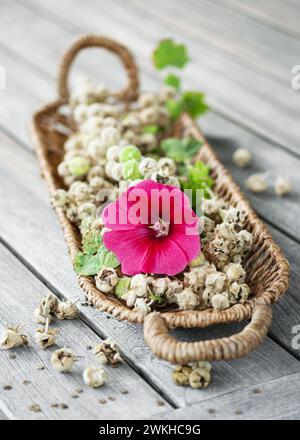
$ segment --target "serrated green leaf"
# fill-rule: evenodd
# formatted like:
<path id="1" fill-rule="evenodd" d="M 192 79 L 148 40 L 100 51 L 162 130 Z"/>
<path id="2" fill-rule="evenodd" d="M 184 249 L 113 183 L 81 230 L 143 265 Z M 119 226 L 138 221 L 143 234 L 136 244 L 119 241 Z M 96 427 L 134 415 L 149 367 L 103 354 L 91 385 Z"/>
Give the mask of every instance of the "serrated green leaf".
<path id="1" fill-rule="evenodd" d="M 100 271 L 100 264 L 99 257 L 96 253 L 96 255 L 86 255 L 82 253 L 80 253 L 76 255 L 74 265 L 75 271 L 76 271 L 78 275 L 88 276 L 95 275 Z"/>
<path id="2" fill-rule="evenodd" d="M 191 158 L 196 155 L 200 148 L 202 144 L 199 140 L 192 138 L 176 139 L 178 138 L 168 138 L 161 143 L 161 147 L 166 156 L 170 157 L 177 162 L 182 162 L 189 158 Z"/>
<path id="3" fill-rule="evenodd" d="M 101 266 L 100 270 L 104 267 L 114 268 L 118 267 L 120 263 L 119 263 L 118 259 L 114 253 L 109 250 L 103 245 L 102 245 L 99 250 L 97 255 L 99 256 L 100 266 Z"/>
<path id="4" fill-rule="evenodd" d="M 99 231 L 90 231 L 84 235 L 83 240 L 82 246 L 83 250 L 83 253 L 88 255 L 92 255 L 97 253 L 99 249 L 102 244 L 102 237 Z"/>
<path id="5" fill-rule="evenodd" d="M 185 45 L 177 44 L 171 39 L 165 39 L 160 41 L 157 47 L 153 53 L 153 62 L 155 67 L 160 70 L 169 65 L 174 66 L 180 68 L 184 67 L 189 60 L 187 49 Z"/>
<path id="6" fill-rule="evenodd" d="M 209 108 L 205 101 L 205 96 L 203 93 L 194 91 L 187 91 L 182 94 L 182 95 L 180 99 L 181 104 L 182 112 L 186 112 L 189 113 L 192 118 L 195 118 L 206 112 Z"/>
<path id="7" fill-rule="evenodd" d="M 165 83 L 166 84 L 176 89 L 177 90 L 179 90 L 181 85 L 181 81 L 180 79 L 177 75 L 170 73 L 165 77 L 164 81 Z"/>
<path id="8" fill-rule="evenodd" d="M 125 292 L 126 293 L 129 290 L 130 286 L 131 278 L 129 277 L 122 277 L 124 278 L 120 278 L 115 288 L 115 295 L 119 298 L 121 298 Z"/>
<path id="9" fill-rule="evenodd" d="M 75 258 L 74 265 L 75 270 L 78 275 L 89 276 L 95 275 L 100 272 L 103 267 L 107 267 L 114 268 L 118 267 L 120 263 L 115 255 L 110 251 L 102 244 L 98 250 L 97 254 L 90 254 L 78 253 Z"/>

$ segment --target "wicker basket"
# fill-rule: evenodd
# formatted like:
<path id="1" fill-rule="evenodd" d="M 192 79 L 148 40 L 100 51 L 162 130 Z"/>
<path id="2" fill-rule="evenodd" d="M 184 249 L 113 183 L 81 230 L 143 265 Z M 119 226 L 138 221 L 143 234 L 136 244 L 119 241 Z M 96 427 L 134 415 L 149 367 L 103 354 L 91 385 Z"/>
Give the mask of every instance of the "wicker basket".
<path id="1" fill-rule="evenodd" d="M 212 309 L 201 311 L 170 311 L 154 312 L 145 317 L 140 312 L 132 310 L 114 296 L 107 296 L 96 289 L 93 278 L 80 276 L 79 283 L 91 303 L 100 310 L 108 313 L 120 320 L 126 320 L 136 323 L 144 324 L 145 339 L 152 351 L 159 357 L 169 361 L 184 364 L 191 361 L 208 360 L 227 360 L 244 356 L 260 344 L 267 333 L 272 319 L 271 303 L 276 302 L 288 287 L 289 270 L 288 263 L 278 246 L 274 242 L 266 227 L 252 210 L 245 197 L 192 120 L 187 115 L 183 115 L 174 126 L 172 135 L 179 137 L 190 135 L 204 141 L 198 158 L 211 166 L 215 183 L 214 190 L 217 194 L 233 205 L 241 203 L 247 215 L 246 229 L 254 235 L 254 245 L 246 263 L 247 281 L 251 290 L 250 299 L 244 304 L 237 304 L 225 310 L 219 311 Z M 87 47 L 103 47 L 115 53 L 121 58 L 128 75 L 128 86 L 115 94 L 115 98 L 125 103 L 133 102 L 138 97 L 138 72 L 131 53 L 123 46 L 107 38 L 93 35 L 88 35 L 77 40 L 65 54 L 60 66 L 58 84 L 59 100 L 45 106 L 34 114 L 32 128 L 36 149 L 43 175 L 47 182 L 51 196 L 59 188 L 64 186 L 56 170 L 63 154 L 63 145 L 67 136 L 74 128 L 74 123 L 64 110 L 68 100 L 68 72 L 75 57 L 80 50 Z M 238 334 L 229 337 L 212 340 L 186 343 L 179 341 L 169 334 L 169 329 L 180 327 L 187 328 L 204 327 L 215 324 L 236 322 L 245 319 L 251 319 L 250 323 Z M 81 238 L 78 229 L 68 219 L 60 208 L 55 208 L 61 223 L 72 260 L 81 249 Z"/>

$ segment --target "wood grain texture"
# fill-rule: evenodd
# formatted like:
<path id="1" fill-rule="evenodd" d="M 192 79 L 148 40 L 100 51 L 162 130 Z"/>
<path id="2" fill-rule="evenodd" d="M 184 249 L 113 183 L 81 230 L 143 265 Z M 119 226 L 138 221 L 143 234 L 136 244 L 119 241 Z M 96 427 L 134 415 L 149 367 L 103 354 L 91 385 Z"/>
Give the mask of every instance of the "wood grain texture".
<path id="1" fill-rule="evenodd" d="M 267 76 L 280 80 L 290 88 L 290 74 L 291 66 L 295 64 L 299 54 L 299 40 L 267 26 L 233 10 L 222 4 L 218 4 L 209 0 L 188 0 L 183 3 L 178 1 L 168 0 L 162 2 L 154 0 L 151 6 L 163 19 L 177 27 L 194 41 L 203 40 L 219 49 L 230 58 L 248 66 L 250 69 L 262 72 Z M 147 2 L 143 0 L 134 0 L 134 2 L 147 8 Z M 256 38 L 249 38 L 250 34 Z"/>
<path id="2" fill-rule="evenodd" d="M 1 307 L 0 312 L 1 332 L 8 323 L 16 325 L 26 323 L 24 331 L 29 337 L 29 347 L 19 348 L 0 352 L 1 361 L 0 394 L 0 407 L 10 419 L 128 419 L 132 419 L 145 417 L 152 413 L 161 411 L 165 408 L 172 408 L 155 391 L 126 364 L 122 364 L 116 368 L 105 367 L 109 375 L 109 380 L 105 386 L 95 390 L 87 387 L 83 382 L 82 373 L 85 367 L 99 364 L 89 348 L 100 342 L 100 338 L 79 319 L 68 321 L 62 321 L 56 320 L 51 326 L 59 330 L 57 345 L 44 350 L 39 349 L 34 340 L 34 330 L 43 326 L 36 323 L 32 315 L 37 305 L 48 293 L 48 288 L 44 285 L 13 256 L 7 249 L 0 245 L 0 258 L 2 263 L 0 279 L 1 285 Z M 64 346 L 71 348 L 77 355 L 81 356 L 71 372 L 63 374 L 55 371 L 50 362 L 51 353 L 56 349 Z M 42 411 L 37 413 L 30 411 L 29 407 L 34 404 L 40 405 Z M 77 398 L 72 398 L 72 394 L 77 387 L 84 389 Z M 64 404 L 69 405 L 67 409 L 50 407 L 52 403 Z M 46 368 L 42 370 L 36 369 L 38 364 L 42 364 Z M 4 389 L 7 384 L 13 388 L 9 390 Z M 12 353 L 16 356 L 14 360 L 9 357 Z M 104 404 L 99 403 L 99 399 L 106 400 Z M 29 380 L 30 384 L 24 384 L 23 380 Z M 158 406 L 157 400 L 161 401 L 163 406 Z M 127 395 L 122 393 L 123 389 L 128 391 Z"/>
<path id="3" fill-rule="evenodd" d="M 37 165 L 31 153 L 17 146 L 13 142 L 1 135 L 0 143 L 6 144 L 6 149 L 0 150 L 0 171 L 4 178 L 0 190 L 0 199 L 3 210 L 0 215 L 0 225 L 2 238 L 22 257 L 35 273 L 57 292 L 74 300 L 83 297 L 79 288 L 66 250 L 61 231 L 54 213 L 50 209 L 47 191 L 38 173 Z M 172 366 L 155 358 L 145 345 L 143 338 L 143 330 L 141 326 L 120 322 L 92 308 L 79 305 L 82 315 L 92 328 L 102 335 L 111 336 L 120 344 L 129 362 L 160 391 L 179 407 L 249 386 L 300 370 L 300 363 L 268 338 L 261 347 L 246 358 L 233 361 L 216 363 L 214 367 L 214 383 L 203 394 L 191 389 L 179 388 L 172 384 L 171 379 Z M 218 337 L 231 334 L 242 328 L 243 324 L 211 328 L 203 330 L 183 331 L 177 330 L 176 335 L 187 340 Z M 22 167 L 22 172 L 14 164 L 14 157 L 18 157 Z M 288 318 L 282 315 L 283 322 Z M 8 192 L 14 197 L 7 197 Z"/>
<path id="4" fill-rule="evenodd" d="M 79 4 L 74 8 L 74 1 L 68 0 L 62 2 L 55 0 L 50 4 L 29 0 L 27 6 L 31 4 L 46 17 L 64 22 L 67 28 L 79 32 L 87 32 L 105 33 L 124 42 L 133 49 L 138 60 L 145 72 L 153 72 L 150 61 L 151 54 L 159 39 L 169 37 L 173 38 L 178 41 L 186 43 L 189 48 L 193 61 L 185 72 L 185 84 L 187 88 L 201 89 L 208 95 L 208 101 L 212 108 L 242 125 L 251 129 L 273 141 L 277 142 L 299 154 L 299 132 L 298 127 L 300 98 L 296 91 L 260 74 L 239 63 L 200 38 L 196 42 L 173 23 L 169 23 L 160 16 L 158 11 L 153 9 L 150 5 L 134 3 L 129 9 L 123 1 L 115 0 L 112 4 L 107 2 L 103 3 L 92 0 L 87 0 L 85 6 L 85 15 L 81 14 Z M 280 124 L 274 124 L 273 121 L 280 121 Z"/>
<path id="5" fill-rule="evenodd" d="M 258 171 L 267 171 L 269 175 L 270 187 L 267 193 L 260 195 L 247 194 L 254 207 L 263 218 L 276 224 L 294 237 L 299 238 L 299 172 L 300 161 L 278 148 L 216 114 L 212 112 L 200 119 L 200 126 L 225 164 L 230 170 L 243 189 L 245 189 L 244 181 L 249 174 Z M 48 31 L 38 39 L 34 38 L 40 29 L 40 23 L 32 11 L 22 8 L 22 19 L 28 23 L 33 32 L 26 34 L 22 39 L 19 27 L 14 28 L 12 37 L 8 43 L 13 51 L 22 57 L 22 51 L 29 64 L 21 64 L 23 70 L 19 70 L 20 60 L 10 52 L 4 52 L 3 62 L 9 67 L 9 89 L 1 94 L 3 104 L 0 108 L 1 123 L 15 136 L 32 149 L 31 141 L 28 137 L 26 126 L 31 117 L 31 112 L 35 110 L 43 103 L 52 99 L 55 95 L 55 85 L 54 81 L 57 62 L 60 55 L 60 49 L 56 42 L 55 49 L 48 41 L 52 39 L 56 41 L 55 35 L 59 35 L 64 45 L 68 46 L 70 35 L 66 30 L 47 20 L 42 20 L 42 25 Z M 90 75 L 96 77 L 101 69 L 101 80 L 117 88 L 122 82 L 124 75 L 115 58 L 99 50 L 91 53 L 92 57 L 82 57 L 77 64 L 76 73 L 84 70 L 83 62 L 87 62 L 86 71 Z M 232 153 L 238 147 L 243 147 L 248 149 L 253 153 L 254 159 L 253 165 L 247 171 L 241 170 L 234 166 L 231 160 Z M 290 176 L 293 187 L 293 194 L 280 200 L 274 194 L 272 183 L 281 174 Z M 158 89 L 160 81 L 142 73 L 142 89 Z M 109 67 L 103 70 L 92 61 L 93 56 L 100 63 L 107 60 Z M 49 74 L 38 70 L 40 65 L 49 67 Z M 0 25 L 0 37 L 5 35 Z M 10 14 L 4 14 L 0 19 L 7 18 Z M 109 74 L 113 68 L 116 75 Z M 21 71 L 21 77 L 17 74 Z M 34 83 L 37 87 L 33 88 Z"/>
<path id="6" fill-rule="evenodd" d="M 242 15 L 247 15 L 261 22 L 295 36 L 299 37 L 300 35 L 299 27 L 300 15 L 300 6 L 298 0 L 263 0 L 265 1 L 257 0 L 213 0 L 235 10 L 240 11 Z"/>
<path id="7" fill-rule="evenodd" d="M 155 420 L 229 420 L 300 420 L 299 402 L 300 382 L 300 373 L 282 378 L 252 387 L 223 396 L 217 398 L 209 399 L 196 405 L 191 406 L 188 411 L 181 409 L 152 416 Z"/>

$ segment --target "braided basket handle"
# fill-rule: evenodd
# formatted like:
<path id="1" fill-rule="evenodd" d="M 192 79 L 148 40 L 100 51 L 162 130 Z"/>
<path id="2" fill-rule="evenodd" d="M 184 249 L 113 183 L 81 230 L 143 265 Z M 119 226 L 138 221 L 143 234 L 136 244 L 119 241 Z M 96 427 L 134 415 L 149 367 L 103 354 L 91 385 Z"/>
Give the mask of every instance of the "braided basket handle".
<path id="1" fill-rule="evenodd" d="M 162 315 L 156 312 L 154 312 L 147 316 L 144 323 L 144 337 L 146 342 L 154 354 L 158 357 L 167 361 L 184 365 L 190 362 L 201 361 L 211 361 L 230 360 L 244 356 L 260 345 L 267 333 L 270 327 L 272 319 L 272 310 L 270 306 L 262 305 L 257 305 L 254 309 L 250 323 L 238 334 L 227 337 L 210 340 L 194 342 L 183 342 L 179 341 L 173 336 L 169 334 L 167 325 Z"/>
<path id="2" fill-rule="evenodd" d="M 126 87 L 119 91 L 113 93 L 120 99 L 127 101 L 132 101 L 137 98 L 139 86 L 138 71 L 132 54 L 126 47 L 109 38 L 96 35 L 87 35 L 81 37 L 75 41 L 63 56 L 59 67 L 58 80 L 58 89 L 59 97 L 63 100 L 68 99 L 70 94 L 68 80 L 70 68 L 77 54 L 84 48 L 97 47 L 105 48 L 110 51 L 116 54 L 120 57 L 128 76 L 128 82 Z"/>

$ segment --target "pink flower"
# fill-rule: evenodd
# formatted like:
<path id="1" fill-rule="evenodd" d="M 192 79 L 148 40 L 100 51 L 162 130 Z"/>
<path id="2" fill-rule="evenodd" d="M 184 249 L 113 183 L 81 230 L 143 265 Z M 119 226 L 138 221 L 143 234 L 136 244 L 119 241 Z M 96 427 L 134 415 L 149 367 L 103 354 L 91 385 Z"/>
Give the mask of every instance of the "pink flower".
<path id="1" fill-rule="evenodd" d="M 116 254 L 122 266 L 122 273 L 129 275 L 144 273 L 174 275 L 184 270 L 187 264 L 200 253 L 200 237 L 198 229 L 198 218 L 190 207 L 190 203 L 188 197 L 176 187 L 165 185 L 149 180 L 145 180 L 124 192 L 118 200 L 105 208 L 102 215 L 104 225 L 110 230 L 104 233 L 103 240 L 106 247 Z"/>

